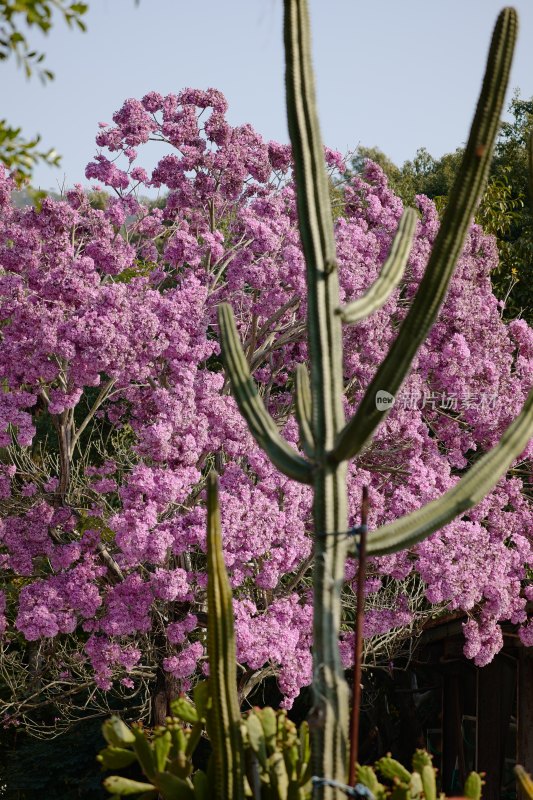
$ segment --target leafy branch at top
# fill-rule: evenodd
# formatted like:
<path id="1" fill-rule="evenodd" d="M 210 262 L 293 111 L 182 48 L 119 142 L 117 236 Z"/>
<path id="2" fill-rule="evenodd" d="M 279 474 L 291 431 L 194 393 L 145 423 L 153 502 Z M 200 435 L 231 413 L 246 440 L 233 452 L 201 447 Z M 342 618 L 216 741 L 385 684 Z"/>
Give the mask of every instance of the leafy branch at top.
<path id="1" fill-rule="evenodd" d="M 70 3 L 65 0 L 0 0 L 0 60 L 5 60 L 14 55 L 18 65 L 23 68 L 28 79 L 35 69 L 43 83 L 54 78 L 54 74 L 41 66 L 45 58 L 44 53 L 39 52 L 33 48 L 22 28 L 37 28 L 43 33 L 48 33 L 52 26 L 54 12 L 59 13 L 70 28 L 76 27 L 83 31 L 87 30 L 82 18 L 88 9 L 88 5 L 84 3 Z"/>

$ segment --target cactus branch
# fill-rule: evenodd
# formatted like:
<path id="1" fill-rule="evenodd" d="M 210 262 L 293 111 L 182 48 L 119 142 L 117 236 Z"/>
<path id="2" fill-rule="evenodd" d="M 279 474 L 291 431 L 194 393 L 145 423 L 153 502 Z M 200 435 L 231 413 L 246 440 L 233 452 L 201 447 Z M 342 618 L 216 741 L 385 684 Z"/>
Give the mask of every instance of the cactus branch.
<path id="1" fill-rule="evenodd" d="M 307 369 L 305 365 L 299 364 L 296 369 L 295 376 L 295 408 L 302 448 L 308 457 L 314 458 L 314 439 L 311 426 L 312 422 L 312 402 L 310 390 L 309 377 Z"/>
<path id="2" fill-rule="evenodd" d="M 470 223 L 482 193 L 489 170 L 494 142 L 499 126 L 517 31 L 517 14 L 513 8 L 505 8 L 499 15 L 494 31 L 480 97 L 461 165 L 450 194 L 450 198 L 426 270 L 411 308 L 401 327 L 397 337 L 367 390 L 356 413 L 340 433 L 331 457 L 340 462 L 353 457 L 359 453 L 387 412 L 376 407 L 375 398 L 377 390 L 385 390 L 394 396 L 405 378 L 418 349 L 427 336 L 443 301 L 457 260 L 461 252 Z"/>
<path id="3" fill-rule="evenodd" d="M 402 278 L 409 256 L 418 217 L 414 209 L 406 208 L 402 215 L 387 258 L 377 279 L 363 296 L 342 307 L 339 311 L 343 323 L 352 324 L 369 316 L 384 305 Z"/>
<path id="4" fill-rule="evenodd" d="M 524 797 L 528 800 L 532 800 L 533 796 L 533 781 L 531 777 L 522 766 L 516 765 L 514 769 L 516 775 L 523 793 Z"/>
<path id="5" fill-rule="evenodd" d="M 378 556 L 395 552 L 415 545 L 468 509 L 477 504 L 496 484 L 512 463 L 525 448 L 528 442 L 533 436 L 533 389 L 529 394 L 521 412 L 505 431 L 498 444 L 479 459 L 454 486 L 441 497 L 429 503 L 423 507 L 401 518 L 374 531 L 367 547 L 368 556 Z"/>
<path id="6" fill-rule="evenodd" d="M 218 316 L 224 365 L 231 381 L 232 389 L 241 413 L 245 419 L 255 440 L 265 451 L 275 466 L 284 474 L 302 483 L 311 483 L 312 479 L 311 467 L 280 435 L 274 421 L 266 409 L 262 400 L 259 396 L 256 385 L 250 373 L 249 368 L 236 327 L 232 309 L 229 304 L 223 303 L 218 306 Z"/>
<path id="7" fill-rule="evenodd" d="M 208 584 L 207 596 L 208 608 L 207 645 L 209 661 L 209 692 L 212 706 L 208 713 L 207 726 L 212 743 L 215 774 L 215 795 L 218 800 L 244 800 L 244 755 L 241 731 L 241 718 L 237 694 L 236 657 L 232 595 L 223 558 L 217 475 L 211 471 L 207 485 L 207 538 Z"/>

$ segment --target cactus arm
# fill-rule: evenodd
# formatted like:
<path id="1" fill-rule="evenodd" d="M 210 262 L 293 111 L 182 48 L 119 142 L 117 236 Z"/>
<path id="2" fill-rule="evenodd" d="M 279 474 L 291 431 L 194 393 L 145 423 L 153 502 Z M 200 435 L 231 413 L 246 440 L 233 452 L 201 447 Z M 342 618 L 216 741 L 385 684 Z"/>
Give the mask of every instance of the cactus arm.
<path id="1" fill-rule="evenodd" d="M 470 800 L 481 800 L 483 781 L 480 774 L 476 772 L 471 772 L 467 777 L 465 781 L 463 795 Z"/>
<path id="2" fill-rule="evenodd" d="M 454 486 L 441 497 L 432 501 L 423 507 L 401 518 L 374 531 L 368 539 L 367 546 L 368 555 L 377 556 L 395 552 L 414 545 L 451 521 L 457 516 L 478 503 L 496 484 L 512 463 L 526 447 L 533 434 L 533 389 L 529 395 L 520 413 L 503 434 L 498 444 L 479 459 Z"/>
<path id="3" fill-rule="evenodd" d="M 409 257 L 418 217 L 414 209 L 406 208 L 402 215 L 387 258 L 383 265 L 379 277 L 362 297 L 340 308 L 339 312 L 343 323 L 352 324 L 369 316 L 384 305 L 402 278 Z"/>
<path id="4" fill-rule="evenodd" d="M 347 529 L 348 509 L 346 479 L 347 465 L 330 463 L 329 454 L 345 421 L 343 403 L 342 324 L 338 311 L 340 303 L 332 216 L 324 157 L 316 110 L 308 14 L 306 0 L 284 0 L 284 39 L 286 59 L 285 76 L 288 124 L 293 156 L 297 206 L 301 242 L 306 264 L 308 343 L 314 448 L 313 486 L 314 490 L 313 514 L 315 533 L 314 547 L 313 598 L 313 711 L 312 762 L 314 776 L 345 784 L 349 696 L 338 646 L 338 634 L 341 618 L 341 593 L 348 544 L 344 537 L 321 535 Z M 340 799 L 340 791 L 329 784 L 319 783 L 316 790 L 319 800 Z"/>
<path id="5" fill-rule="evenodd" d="M 302 448 L 308 457 L 313 458 L 314 454 L 314 440 L 312 430 L 312 404 L 308 371 L 304 364 L 298 364 L 296 369 L 295 378 L 295 408 Z"/>
<path id="6" fill-rule="evenodd" d="M 483 189 L 489 169 L 494 141 L 497 134 L 509 75 L 517 28 L 517 16 L 514 8 L 505 8 L 499 15 L 494 31 L 481 93 L 463 159 L 451 192 L 449 201 L 423 278 L 410 310 L 401 327 L 397 337 L 367 390 L 356 413 L 339 434 L 332 456 L 337 461 L 350 459 L 359 453 L 387 412 L 376 407 L 375 398 L 377 390 L 385 390 L 394 396 L 406 376 L 418 349 L 426 337 L 444 299 L 455 264 L 461 252 L 470 223 Z"/>
<path id="7" fill-rule="evenodd" d="M 516 775 L 525 796 L 529 800 L 533 800 L 533 781 L 531 777 L 522 766 L 516 765 L 514 769 Z"/>
<path id="8" fill-rule="evenodd" d="M 218 800 L 244 800 L 244 754 L 241 730 L 241 718 L 237 694 L 236 658 L 232 594 L 224 564 L 218 495 L 217 475 L 213 472 L 208 476 L 207 495 L 207 544 L 208 578 L 207 600 L 208 606 L 207 646 L 210 670 L 209 685 L 212 706 L 208 714 L 207 725 L 210 738 L 212 742 L 215 774 L 215 795 Z"/>
<path id="9" fill-rule="evenodd" d="M 156 787 L 154 785 L 140 782 L 120 776 L 110 776 L 103 781 L 103 786 L 110 794 L 122 796 L 137 795 L 137 796 L 142 792 L 147 792 L 156 791 Z"/>
<path id="10" fill-rule="evenodd" d="M 229 304 L 223 303 L 218 306 L 218 316 L 223 359 L 225 367 L 231 382 L 232 390 L 242 415 L 245 419 L 254 438 L 263 449 L 277 468 L 286 475 L 302 483 L 311 483 L 312 479 L 311 468 L 307 461 L 299 455 L 280 435 L 275 423 L 266 409 L 251 375 L 236 327 L 232 309 Z"/>

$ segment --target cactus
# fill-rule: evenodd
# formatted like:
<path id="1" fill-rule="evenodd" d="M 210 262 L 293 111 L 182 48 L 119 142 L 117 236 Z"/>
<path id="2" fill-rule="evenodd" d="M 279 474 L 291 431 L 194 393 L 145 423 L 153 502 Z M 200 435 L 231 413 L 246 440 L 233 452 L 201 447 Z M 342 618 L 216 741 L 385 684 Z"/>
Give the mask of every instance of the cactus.
<path id="1" fill-rule="evenodd" d="M 525 797 L 529 800 L 533 800 L 533 780 L 523 767 L 518 764 L 515 768 L 515 773 L 523 793 Z M 533 146 L 532 151 L 533 153 Z M 533 137 L 532 140 L 533 143 Z"/>
<path id="2" fill-rule="evenodd" d="M 203 728 L 205 721 L 194 704 L 182 698 L 171 704 L 175 717 L 167 719 L 167 726 L 156 731 L 151 743 L 145 739 L 149 760 L 142 761 L 130 738 L 121 750 L 131 757 L 120 764 L 115 761 L 118 745 L 111 745 L 100 754 L 99 759 L 105 768 L 122 768 L 137 760 L 147 778 L 147 768 L 152 776 L 149 784 L 114 775 L 106 780 L 104 784 L 111 794 L 122 796 L 139 795 L 146 800 L 156 799 L 158 790 L 165 800 L 210 800 L 214 795 L 216 784 L 214 773 L 209 766 L 207 774 L 199 770 L 192 775 L 191 757 L 199 738 L 197 727 Z M 311 800 L 322 782 L 311 774 L 309 732 L 306 721 L 298 729 L 288 718 L 285 711 L 276 711 L 269 707 L 262 709 L 254 708 L 241 716 L 244 759 L 246 766 L 245 796 L 254 800 Z M 356 764 L 357 783 L 354 788 L 338 782 L 325 788 L 338 788 L 343 796 L 363 798 L 369 800 L 447 800 L 443 794 L 437 794 L 436 772 L 430 755 L 425 750 L 417 750 L 412 759 L 412 773 L 389 755 L 378 760 L 374 766 Z M 482 777 L 473 771 L 464 782 L 463 799 L 481 800 Z M 533 799 L 533 782 L 520 766 L 515 770 L 527 796 Z M 140 735 L 134 730 L 131 735 Z M 193 728 L 185 727 L 188 722 Z"/>
<path id="3" fill-rule="evenodd" d="M 208 566 L 208 609 L 207 644 L 209 664 L 209 692 L 211 704 L 207 714 L 207 730 L 213 746 L 213 761 L 215 781 L 215 797 L 219 800 L 244 800 L 244 761 L 241 728 L 241 718 L 237 692 L 236 658 L 232 594 L 223 559 L 217 476 L 213 471 L 208 477 L 208 497 L 207 544 Z"/>
<path id="4" fill-rule="evenodd" d="M 437 800 L 437 796 L 442 800 L 446 800 L 443 794 L 437 795 L 437 790 L 436 771 L 432 764 L 432 756 L 424 750 L 416 750 L 412 760 L 413 772 L 411 773 L 402 765 L 389 755 L 378 760 L 374 767 L 357 765 L 357 780 L 372 793 L 374 800 L 399 800 L 403 798 L 407 800 Z M 472 771 L 466 779 L 464 787 L 464 797 L 473 800 L 480 800 L 483 781 L 478 773 Z M 376 775 L 376 771 L 380 774 L 387 783 L 380 783 Z"/>
<path id="5" fill-rule="evenodd" d="M 476 772 L 471 772 L 466 779 L 464 787 L 464 797 L 470 800 L 480 800 L 482 791 L 482 787 L 484 783 L 480 774 Z"/>
<path id="6" fill-rule="evenodd" d="M 221 303 L 218 314 L 223 360 L 236 401 L 255 439 L 281 473 L 314 487 L 314 698 L 312 747 L 318 797 L 341 798 L 341 791 L 329 782 L 344 783 L 348 728 L 348 692 L 337 645 L 341 614 L 340 596 L 348 547 L 346 536 L 336 535 L 347 531 L 347 460 L 360 453 L 387 412 L 376 407 L 375 394 L 381 388 L 394 395 L 401 385 L 440 308 L 488 173 L 494 140 L 497 134 L 516 36 L 517 20 L 515 9 L 505 8 L 498 17 L 489 53 L 485 77 L 463 160 L 425 273 L 409 313 L 354 416 L 346 424 L 343 411 L 342 325 L 365 317 L 386 300 L 388 291 L 399 278 L 407 259 L 414 226 L 414 211 L 405 211 L 381 277 L 363 298 L 339 308 L 339 290 L 331 207 L 315 103 L 308 16 L 306 0 L 284 0 L 284 28 L 288 124 L 293 152 L 300 234 L 306 263 L 310 381 L 303 366 L 296 371 L 296 411 L 305 458 L 284 440 L 260 398 L 239 339 L 231 307 Z M 373 533 L 368 543 L 368 555 L 391 553 L 415 544 L 479 501 L 496 483 L 533 435 L 533 392 L 516 420 L 510 425 L 499 444 L 485 456 L 441 499 Z"/>
<path id="7" fill-rule="evenodd" d="M 274 712 L 272 708 L 268 707 L 263 709 L 253 709 L 244 716 L 245 745 L 252 757 L 248 759 L 248 782 L 251 787 L 256 786 L 256 793 L 258 797 L 266 796 L 272 800 L 305 800 L 311 793 L 310 745 L 307 723 L 304 722 L 298 732 L 295 725 L 288 719 L 285 711 Z"/>

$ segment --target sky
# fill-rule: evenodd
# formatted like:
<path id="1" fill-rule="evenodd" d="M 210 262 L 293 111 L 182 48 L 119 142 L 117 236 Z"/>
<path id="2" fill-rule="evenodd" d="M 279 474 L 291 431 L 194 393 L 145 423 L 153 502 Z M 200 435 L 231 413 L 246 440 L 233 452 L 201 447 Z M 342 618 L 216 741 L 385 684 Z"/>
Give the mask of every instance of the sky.
<path id="1" fill-rule="evenodd" d="M 43 146 L 56 148 L 63 157 L 61 169 L 38 165 L 33 184 L 49 190 L 85 181 L 84 168 L 96 153 L 95 138 L 99 121 L 112 122 L 112 115 L 129 96 L 139 98 L 152 89 L 164 94 L 187 87 L 200 88 L 215 87 L 224 93 L 229 103 L 228 121 L 234 125 L 249 122 L 267 140 L 288 141 L 284 104 L 282 35 L 282 0 L 107 0 L 89 0 L 88 33 L 70 31 L 59 19 L 47 37 L 31 31 L 31 44 L 47 53 L 46 66 L 57 74 L 54 83 L 43 86 L 36 77 L 28 82 L 13 60 L 0 64 L 0 116 L 22 128 L 27 137 L 40 132 Z M 413 156 L 422 145 L 435 157 L 454 150 L 466 140 L 483 74 L 492 28 L 502 3 L 498 0 L 310 0 L 319 113 L 324 143 L 344 153 L 358 145 L 377 146 L 399 165 Z M 533 3 L 529 0 L 515 0 L 521 24 L 507 101 L 518 86 L 524 99 L 533 96 Z M 151 168 L 159 156 L 154 150 L 136 162 Z"/>

